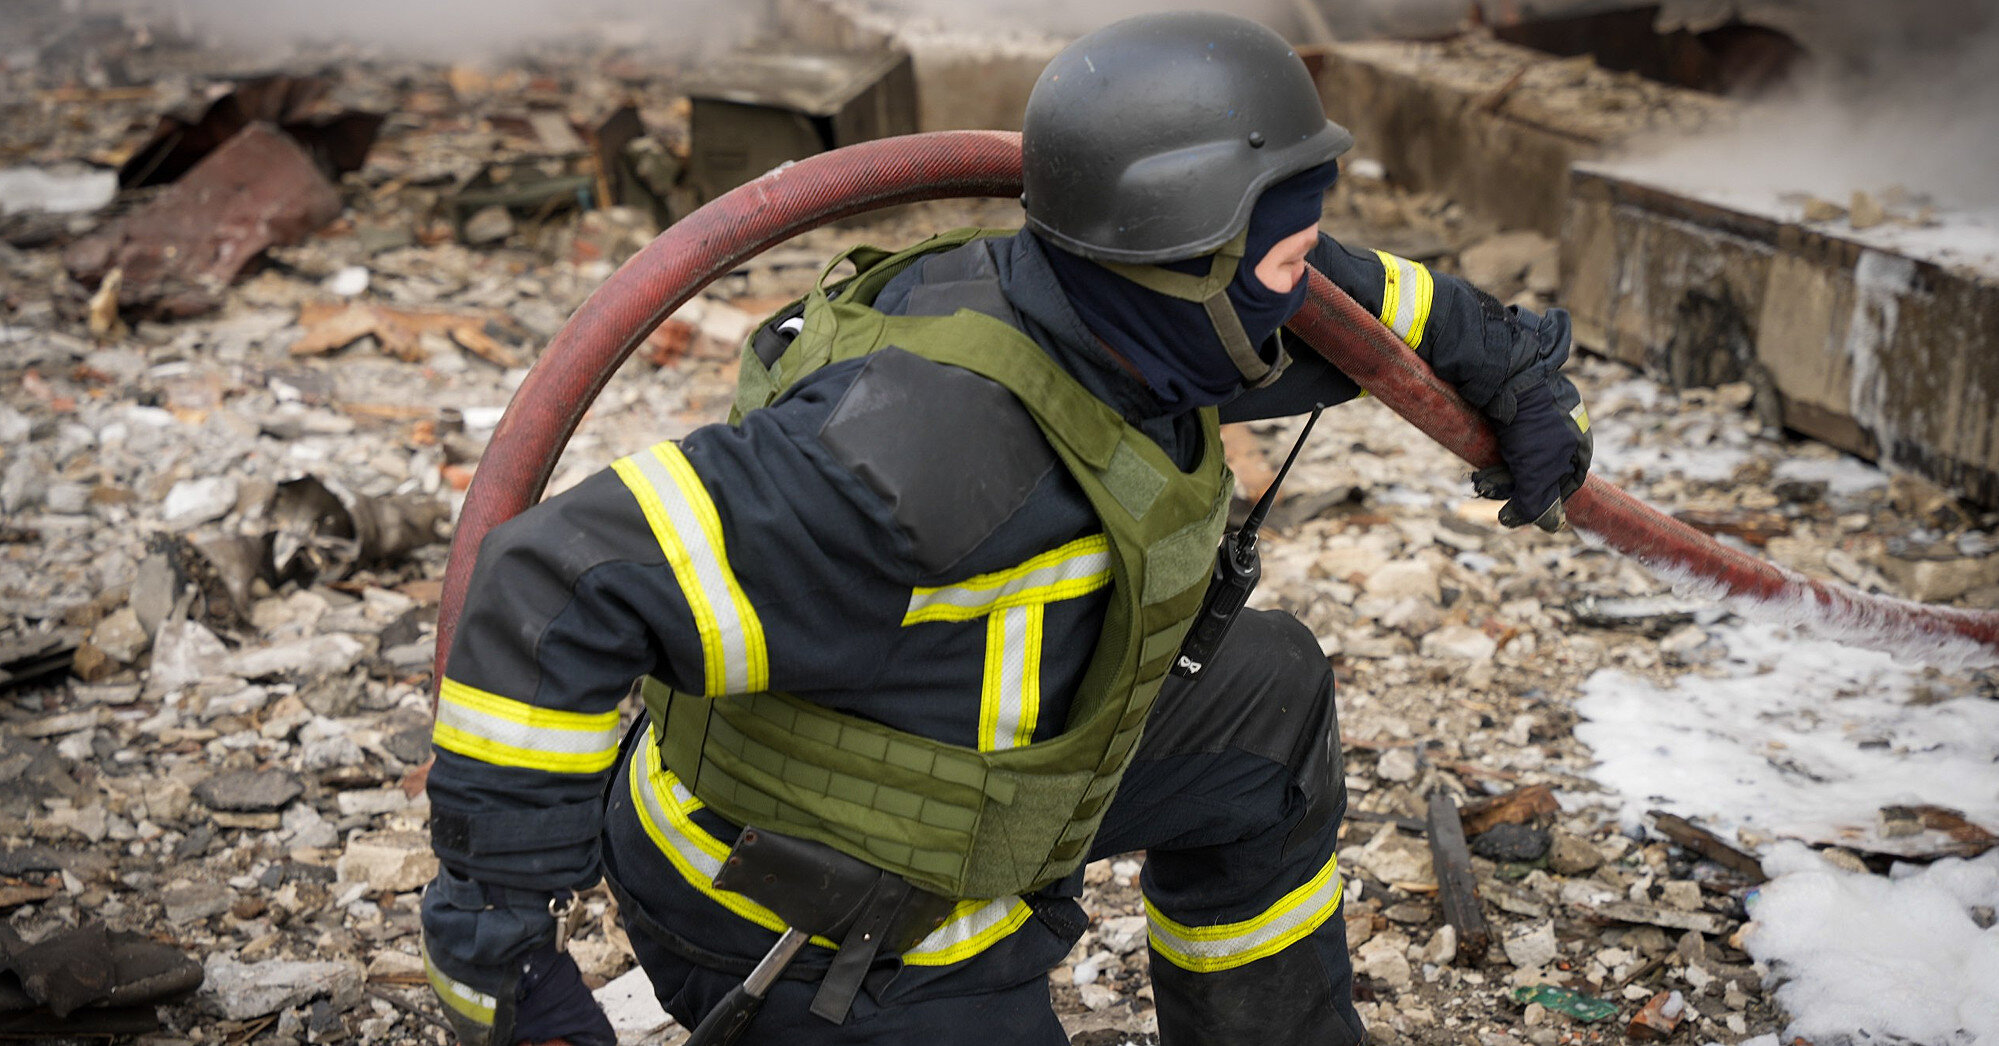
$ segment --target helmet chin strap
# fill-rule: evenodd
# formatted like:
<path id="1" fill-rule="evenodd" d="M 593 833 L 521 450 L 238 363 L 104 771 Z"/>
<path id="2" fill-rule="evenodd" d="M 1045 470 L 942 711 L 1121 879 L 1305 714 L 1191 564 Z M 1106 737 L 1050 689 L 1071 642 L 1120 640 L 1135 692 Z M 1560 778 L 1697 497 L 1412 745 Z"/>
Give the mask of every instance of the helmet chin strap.
<path id="1" fill-rule="evenodd" d="M 1243 259 L 1247 235 L 1247 228 L 1214 252 L 1208 274 L 1197 276 L 1152 265 L 1099 261 L 1099 265 L 1140 286 L 1174 299 L 1201 303 L 1227 354 L 1248 388 L 1260 388 L 1275 381 L 1289 361 L 1288 353 L 1277 351 L 1274 363 L 1264 361 L 1248 337 L 1226 293 Z"/>

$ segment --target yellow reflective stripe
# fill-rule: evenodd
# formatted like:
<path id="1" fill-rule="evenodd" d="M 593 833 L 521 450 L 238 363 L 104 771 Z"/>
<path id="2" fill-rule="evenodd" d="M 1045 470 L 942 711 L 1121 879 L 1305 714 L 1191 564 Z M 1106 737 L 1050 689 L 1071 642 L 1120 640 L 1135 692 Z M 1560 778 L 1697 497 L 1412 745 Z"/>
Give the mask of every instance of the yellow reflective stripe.
<path id="1" fill-rule="evenodd" d="M 1412 349 L 1420 345 L 1434 299 L 1434 279 L 1427 267 L 1380 250 L 1375 250 L 1384 270 L 1383 303 L 1379 319 Z"/>
<path id="2" fill-rule="evenodd" d="M 715 887 L 712 882 L 727 856 L 728 847 L 696 826 L 687 815 L 702 806 L 660 762 L 656 734 L 642 744 L 640 756 L 630 761 L 629 785 L 641 825 L 663 855 L 689 885 L 730 912 L 768 930 L 781 933 L 787 926 L 776 914 L 740 894 Z M 823 947 L 836 947 L 832 941 L 815 936 L 811 941 Z"/>
<path id="3" fill-rule="evenodd" d="M 439 747 L 486 763 L 558 773 L 596 773 L 615 764 L 620 736 L 618 712 L 578 713 L 538 707 L 475 688 L 447 677 L 441 684 L 433 740 Z"/>
<path id="4" fill-rule="evenodd" d="M 1148 938 L 1153 948 L 1175 965 L 1194 972 L 1205 973 L 1235 968 L 1279 952 L 1308 935 L 1337 911 L 1343 894 L 1343 882 L 1337 874 L 1337 857 L 1333 858 L 1309 881 L 1289 893 L 1260 915 L 1242 922 L 1195 927 L 1181 925 L 1159 912 L 1148 896 L 1145 903 L 1148 925 Z"/>
<path id="5" fill-rule="evenodd" d="M 1110 555 L 1107 535 L 1097 534 L 1073 541 L 1007 570 L 983 574 L 949 586 L 914 588 L 903 624 L 907 626 L 924 622 L 966 622 L 1012 607 L 1052 602 L 1082 596 L 1110 584 Z"/>
<path id="6" fill-rule="evenodd" d="M 1570 412 L 1572 419 L 1576 421 L 1580 432 L 1587 433 L 1590 427 L 1589 417 L 1583 404 L 1579 402 L 1575 408 Z"/>
<path id="7" fill-rule="evenodd" d="M 1001 750 L 1030 744 L 1037 723 L 1040 701 L 1040 675 L 1045 615 L 1045 605 L 1037 604 L 1010 608 L 989 616 L 981 696 L 981 715 L 977 746 L 982 751 Z"/>
<path id="8" fill-rule="evenodd" d="M 740 894 L 715 887 L 712 880 L 730 851 L 728 845 L 710 835 L 687 815 L 705 805 L 659 760 L 656 734 L 632 761 L 628 781 L 642 827 L 671 865 L 690 886 L 731 912 L 766 929 L 781 933 L 785 926 L 780 916 Z M 903 956 L 905 962 L 917 965 L 943 965 L 969 958 L 1017 930 L 1032 911 L 1017 897 L 960 901 L 946 922 Z M 837 942 L 816 935 L 809 940 L 822 948 L 837 949 Z"/>
<path id="9" fill-rule="evenodd" d="M 904 964 L 919 966 L 940 966 L 959 962 L 972 957 L 1018 930 L 1031 915 L 1031 908 L 1019 897 L 1011 896 L 989 900 L 960 900 L 947 922 L 902 956 Z"/>
<path id="10" fill-rule="evenodd" d="M 1045 606 L 1036 605 L 1006 612 L 1005 616 L 1010 618 L 1017 614 L 1025 615 L 1024 634 L 1021 644 L 1020 682 L 1018 689 L 1019 713 L 1013 736 L 1013 746 L 1025 746 L 1031 742 L 1038 718 L 1041 695 L 1040 681 L 1041 659 L 1044 641 Z"/>
<path id="11" fill-rule="evenodd" d="M 679 583 L 693 615 L 703 649 L 705 696 L 758 692 L 769 689 L 769 656 L 761 623 L 730 567 L 718 511 L 680 447 L 665 441 L 645 451 L 614 462 L 613 470 L 632 492 Z"/>
<path id="12" fill-rule="evenodd" d="M 489 1026 L 494 1022 L 497 1000 L 494 996 L 451 978 L 440 970 L 431 959 L 426 941 L 419 941 L 427 979 L 441 1001 L 455 1011 L 477 1023 Z"/>

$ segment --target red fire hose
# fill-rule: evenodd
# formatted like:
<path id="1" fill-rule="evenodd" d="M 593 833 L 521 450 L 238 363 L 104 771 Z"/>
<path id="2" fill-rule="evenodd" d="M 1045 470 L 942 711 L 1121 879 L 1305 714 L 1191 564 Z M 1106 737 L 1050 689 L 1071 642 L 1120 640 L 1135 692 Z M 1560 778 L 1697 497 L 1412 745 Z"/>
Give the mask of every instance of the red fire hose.
<path id="1" fill-rule="evenodd" d="M 488 531 L 538 501 L 561 453 L 583 415 L 623 360 L 659 323 L 714 279 L 778 242 L 832 220 L 892 205 L 942 198 L 1017 195 L 1022 163 L 1017 133 L 970 131 L 922 134 L 850 146 L 781 168 L 724 195 L 677 223 L 629 260 L 587 300 L 552 341 L 513 397 L 474 476 L 454 537 L 440 608 L 435 676 L 440 680 L 479 544 Z M 1944 608 L 1881 597 L 1796 574 L 1727 547 L 1647 506 L 1594 475 L 1567 505 L 1570 522 L 1676 581 L 1705 583 L 1713 595 L 1759 604 L 1864 645 L 1933 654 L 1955 662 L 1999 659 L 1999 613 Z M 1477 468 L 1499 463 L 1497 445 L 1483 419 L 1373 316 L 1315 271 L 1305 308 L 1290 324 L 1295 333 L 1396 412 Z"/>

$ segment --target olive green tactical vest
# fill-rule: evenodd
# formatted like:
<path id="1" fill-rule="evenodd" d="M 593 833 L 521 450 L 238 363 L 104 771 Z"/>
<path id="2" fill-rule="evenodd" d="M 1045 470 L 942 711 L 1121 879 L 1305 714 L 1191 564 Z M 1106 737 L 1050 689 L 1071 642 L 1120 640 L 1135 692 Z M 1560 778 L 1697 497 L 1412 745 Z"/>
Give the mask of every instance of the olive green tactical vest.
<path id="1" fill-rule="evenodd" d="M 667 766 L 708 806 L 729 819 L 820 841 L 948 897 L 985 898 L 1024 893 L 1065 877 L 1081 863 L 1133 752 L 1153 701 L 1204 595 L 1233 484 L 1221 453 L 1215 410 L 1202 411 L 1203 449 L 1196 471 L 1183 474 L 1155 443 L 1068 376 L 1033 340 L 998 319 L 962 308 L 950 316 L 887 316 L 870 305 L 893 275 L 928 252 L 956 247 L 989 232 L 959 229 L 895 254 L 860 246 L 833 261 L 806 297 L 802 331 L 770 368 L 745 346 L 735 417 L 768 404 L 799 378 L 837 360 L 859 357 L 892 344 L 924 358 L 970 370 L 1004 386 L 1023 404 L 1089 498 L 1110 540 L 1113 588 L 1098 642 L 1060 736 L 1021 747 L 988 752 L 942 743 L 775 692 L 702 698 L 648 679 L 643 690 Z M 829 300 L 825 280 L 842 258 L 859 269 Z"/>

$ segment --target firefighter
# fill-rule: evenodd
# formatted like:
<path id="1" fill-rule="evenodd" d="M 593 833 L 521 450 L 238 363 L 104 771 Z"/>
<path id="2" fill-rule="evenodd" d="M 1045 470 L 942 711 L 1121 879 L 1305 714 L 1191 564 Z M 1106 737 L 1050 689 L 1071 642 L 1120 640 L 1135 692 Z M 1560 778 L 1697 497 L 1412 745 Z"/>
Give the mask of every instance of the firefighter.
<path id="1" fill-rule="evenodd" d="M 484 542 L 442 681 L 429 790 L 440 873 L 423 897 L 423 949 L 432 984 L 464 1042 L 614 1041 L 560 942 L 555 913 L 604 877 L 663 1006 L 690 1027 L 724 1002 L 788 927 L 814 933 L 766 991 L 745 1042 L 1064 1043 L 1045 980 L 1087 927 L 1078 901 L 1086 861 L 1141 849 L 1150 966 L 1163 1043 L 1359 1042 L 1334 845 L 1345 802 L 1331 672 L 1310 631 L 1285 613 L 1245 611 L 1193 679 L 1168 673 L 1210 578 L 1232 491 L 1216 426 L 1354 399 L 1358 386 L 1308 350 L 1294 357 L 1278 330 L 1302 305 L 1307 264 L 1347 290 L 1494 421 L 1508 466 L 1475 478 L 1509 525 L 1555 525 L 1588 466 L 1587 416 L 1559 368 L 1570 347 L 1566 314 L 1532 315 L 1393 254 L 1346 249 L 1316 229 L 1350 134 L 1328 120 L 1301 60 L 1270 30 L 1229 14 L 1175 13 L 1133 17 L 1083 37 L 1053 60 L 1030 95 L 1023 129 L 1025 230 L 947 233 L 895 253 L 856 248 L 853 277 L 830 277 L 750 336 L 733 419 L 638 452 L 496 529 Z M 791 855 L 753 891 L 715 885 L 738 842 Z M 811 921 L 829 883 L 859 868 L 868 883 L 837 931 Z M 640 679 L 647 712 L 623 731 L 617 708 Z"/>

